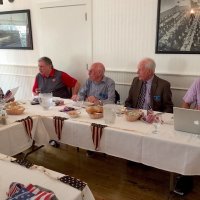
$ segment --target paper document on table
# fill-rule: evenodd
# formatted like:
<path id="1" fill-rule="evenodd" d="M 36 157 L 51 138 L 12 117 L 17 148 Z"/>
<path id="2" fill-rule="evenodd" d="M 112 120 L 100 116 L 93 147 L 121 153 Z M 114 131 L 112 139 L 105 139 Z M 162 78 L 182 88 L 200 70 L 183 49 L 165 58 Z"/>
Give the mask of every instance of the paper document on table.
<path id="1" fill-rule="evenodd" d="M 7 102 L 12 99 L 13 99 L 19 88 L 20 87 L 16 87 L 16 88 L 11 89 L 6 92 L 4 96 L 4 101 Z"/>

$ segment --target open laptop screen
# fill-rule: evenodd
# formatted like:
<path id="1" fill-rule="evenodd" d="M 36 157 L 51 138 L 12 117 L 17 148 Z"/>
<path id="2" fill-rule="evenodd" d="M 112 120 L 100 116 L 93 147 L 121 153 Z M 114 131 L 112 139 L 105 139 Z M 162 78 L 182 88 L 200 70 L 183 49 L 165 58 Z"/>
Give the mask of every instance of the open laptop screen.
<path id="1" fill-rule="evenodd" d="M 199 110 L 187 109 L 182 108 L 174 107 L 174 126 L 175 130 L 191 133 L 198 134 L 200 134 L 200 112 Z"/>

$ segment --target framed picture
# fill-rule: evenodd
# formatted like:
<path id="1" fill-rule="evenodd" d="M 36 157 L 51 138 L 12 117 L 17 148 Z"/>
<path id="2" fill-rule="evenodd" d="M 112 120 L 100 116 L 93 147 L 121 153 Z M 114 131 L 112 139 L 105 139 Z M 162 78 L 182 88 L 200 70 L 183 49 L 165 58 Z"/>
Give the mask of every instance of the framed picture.
<path id="1" fill-rule="evenodd" d="M 33 49 L 32 34 L 31 25 L 30 10 L 14 10 L 16 11 L 12 11 L 0 12 L 0 49 Z"/>
<path id="2" fill-rule="evenodd" d="M 193 54 L 200 54 L 200 0 L 158 0 L 157 26 L 156 50 L 156 53 Z"/>

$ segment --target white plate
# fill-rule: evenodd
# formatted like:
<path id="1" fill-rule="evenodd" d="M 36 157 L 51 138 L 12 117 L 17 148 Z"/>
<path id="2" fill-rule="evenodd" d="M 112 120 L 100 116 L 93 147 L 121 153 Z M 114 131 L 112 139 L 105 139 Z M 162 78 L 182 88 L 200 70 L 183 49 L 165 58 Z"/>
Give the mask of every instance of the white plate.
<path id="1" fill-rule="evenodd" d="M 93 106 L 94 104 L 95 103 L 87 102 L 83 102 L 83 105 L 88 106 Z"/>
<path id="2" fill-rule="evenodd" d="M 82 107 L 85 108 L 85 107 L 94 105 L 95 104 L 90 102 L 76 101 L 78 102 L 74 102 L 73 105 L 74 106 L 78 107 Z"/>

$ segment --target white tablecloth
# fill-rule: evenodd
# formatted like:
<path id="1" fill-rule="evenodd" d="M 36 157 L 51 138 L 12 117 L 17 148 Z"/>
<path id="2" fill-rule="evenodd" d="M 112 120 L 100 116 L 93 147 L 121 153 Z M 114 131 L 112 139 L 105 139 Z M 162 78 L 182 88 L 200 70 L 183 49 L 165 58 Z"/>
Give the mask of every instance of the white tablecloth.
<path id="1" fill-rule="evenodd" d="M 0 190 L 0 198 L 1 200 L 6 199 L 7 195 L 6 196 L 6 192 L 8 192 L 9 186 L 12 182 L 18 182 L 27 185 L 29 184 L 38 185 L 53 191 L 59 200 L 66 200 L 64 199 L 73 200 L 94 200 L 94 198 L 88 186 L 87 186 L 81 191 L 68 185 L 63 183 L 58 180 L 56 180 L 57 176 L 59 178 L 63 176 L 65 176 L 64 175 L 51 170 L 49 170 L 45 168 L 37 166 L 35 166 L 35 169 L 28 169 L 19 165 L 19 164 L 12 163 L 8 160 L 12 159 L 9 157 L 3 160 L 1 160 L 1 159 L 7 157 L 4 155 L 0 154 L 0 185 L 1 185 Z M 43 171 L 44 169 L 48 174 L 46 175 Z"/>
<path id="2" fill-rule="evenodd" d="M 100 151 L 114 156 L 138 162 L 161 169 L 186 175 L 200 175 L 200 138 L 193 134 L 176 131 L 174 130 L 172 114 L 163 114 L 163 119 L 165 123 L 160 127 L 159 134 L 152 134 L 154 127 L 150 124 L 146 124 L 140 121 L 132 122 L 127 122 L 124 117 L 117 117 L 115 124 L 105 128 L 100 143 Z M 81 111 L 81 117 L 76 119 L 69 119 L 65 121 L 62 133 L 61 142 L 67 144 L 89 150 L 94 150 L 94 146 L 92 140 L 91 128 L 90 126 L 92 122 L 102 124 L 104 124 L 103 119 L 94 120 L 93 118 L 91 120 L 83 108 Z M 34 116 L 38 115 L 40 117 L 34 117 L 38 119 L 37 128 L 35 129 L 34 138 L 38 144 L 48 144 L 50 138 L 57 140 L 54 128 L 52 117 L 57 116 L 68 117 L 68 115 L 57 111 L 63 107 L 55 107 L 45 112 L 39 105 L 35 106 L 30 106 L 30 104 L 26 104 L 26 112 L 23 117 L 30 115 Z M 66 104 L 70 107 L 71 101 L 66 99 Z"/>
<path id="3" fill-rule="evenodd" d="M 8 125 L 4 125 L 0 127 L 0 153 L 1 153 L 12 156 L 26 150 L 27 149 L 32 146 L 32 141 L 28 136 L 26 132 L 22 123 L 17 122 L 15 123 L 11 123 Z M 36 131 L 36 130 L 38 126 L 38 119 L 37 117 L 35 118 L 34 116 L 33 121 L 33 130 L 32 128 L 33 138 Z M 15 117 L 11 117 L 12 119 Z"/>

